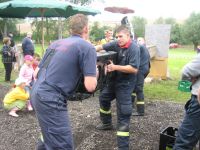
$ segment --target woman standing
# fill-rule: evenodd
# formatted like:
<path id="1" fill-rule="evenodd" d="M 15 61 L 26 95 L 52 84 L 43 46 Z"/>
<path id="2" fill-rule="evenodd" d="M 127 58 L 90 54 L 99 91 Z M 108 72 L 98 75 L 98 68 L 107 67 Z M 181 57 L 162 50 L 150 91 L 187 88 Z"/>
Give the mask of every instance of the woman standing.
<path id="1" fill-rule="evenodd" d="M 5 71 L 5 80 L 6 82 L 10 82 L 11 75 L 12 69 L 12 64 L 14 56 L 14 52 L 12 50 L 10 46 L 11 42 L 9 37 L 5 37 L 3 40 L 2 56 L 2 61 L 4 65 Z"/>

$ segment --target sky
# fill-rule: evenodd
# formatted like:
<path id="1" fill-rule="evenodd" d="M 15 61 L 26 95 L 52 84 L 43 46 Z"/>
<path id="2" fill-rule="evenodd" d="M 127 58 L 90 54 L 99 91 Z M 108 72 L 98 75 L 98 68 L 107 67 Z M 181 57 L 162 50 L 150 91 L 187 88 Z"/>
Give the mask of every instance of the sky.
<path id="1" fill-rule="evenodd" d="M 110 20 L 117 21 L 125 15 L 116 13 L 118 14 L 111 13 L 104 11 L 104 7 L 113 6 L 127 7 L 132 9 L 136 12 L 135 13 L 126 15 L 129 17 L 138 16 L 146 18 L 148 20 L 154 20 L 160 17 L 167 18 L 172 17 L 178 20 L 183 20 L 189 17 L 192 12 L 200 13 L 200 0 L 104 0 L 105 2 L 106 3 L 101 2 L 98 0 L 91 4 L 92 8 L 97 9 L 101 11 L 101 14 L 91 18 L 95 20 L 95 21 L 106 20 Z"/>

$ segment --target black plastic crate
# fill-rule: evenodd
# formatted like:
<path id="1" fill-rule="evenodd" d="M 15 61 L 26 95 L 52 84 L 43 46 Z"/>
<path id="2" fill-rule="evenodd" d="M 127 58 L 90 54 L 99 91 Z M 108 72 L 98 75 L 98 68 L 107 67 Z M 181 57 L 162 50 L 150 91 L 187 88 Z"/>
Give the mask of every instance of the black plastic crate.
<path id="1" fill-rule="evenodd" d="M 172 149 L 175 143 L 176 138 L 177 134 L 178 128 L 172 127 L 168 127 L 164 129 L 160 134 L 159 150 L 167 150 Z M 200 150 L 200 139 L 196 146 L 193 150 Z"/>
<path id="2" fill-rule="evenodd" d="M 174 146 L 177 133 L 178 129 L 174 127 L 168 127 L 164 129 L 160 134 L 159 150 L 166 150 L 167 146 L 169 148 L 173 148 L 173 146 Z"/>

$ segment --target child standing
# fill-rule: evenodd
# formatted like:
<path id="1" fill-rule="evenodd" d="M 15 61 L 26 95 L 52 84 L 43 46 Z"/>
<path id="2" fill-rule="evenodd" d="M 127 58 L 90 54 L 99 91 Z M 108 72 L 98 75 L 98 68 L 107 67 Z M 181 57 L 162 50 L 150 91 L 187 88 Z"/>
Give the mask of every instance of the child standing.
<path id="1" fill-rule="evenodd" d="M 15 82 L 16 87 L 6 94 L 4 100 L 3 99 L 4 107 L 5 109 L 10 110 L 9 113 L 10 116 L 17 117 L 19 116 L 16 112 L 24 108 L 26 104 L 28 99 L 29 99 L 29 93 L 27 93 L 24 89 L 26 85 L 26 81 L 25 80 L 21 78 L 17 78 Z"/>
<path id="2" fill-rule="evenodd" d="M 22 66 L 20 70 L 19 77 L 20 78 L 21 78 L 25 79 L 26 83 L 25 90 L 29 93 L 30 93 L 31 87 L 31 83 L 33 80 L 33 76 L 34 70 L 32 66 L 34 58 L 33 60 L 33 57 L 30 55 L 25 55 L 24 60 L 24 64 Z M 31 111 L 34 109 L 32 107 L 29 100 L 28 106 L 28 110 Z"/>
<path id="3" fill-rule="evenodd" d="M 14 53 L 11 48 L 10 46 L 11 42 L 9 37 L 5 37 L 3 40 L 3 45 L 4 43 L 2 50 L 2 61 L 4 65 L 5 71 L 5 80 L 6 82 L 10 82 L 11 75 L 12 69 L 12 65 L 13 61 Z"/>

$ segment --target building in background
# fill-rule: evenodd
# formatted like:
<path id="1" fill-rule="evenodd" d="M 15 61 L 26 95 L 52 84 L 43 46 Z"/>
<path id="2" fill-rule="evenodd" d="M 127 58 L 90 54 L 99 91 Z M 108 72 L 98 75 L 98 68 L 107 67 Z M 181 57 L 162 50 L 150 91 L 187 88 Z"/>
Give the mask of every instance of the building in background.
<path id="1" fill-rule="evenodd" d="M 21 36 L 21 34 L 26 34 L 28 32 L 32 32 L 32 28 L 31 23 L 25 22 L 27 23 L 23 23 L 17 24 L 16 25 L 17 30 Z"/>

